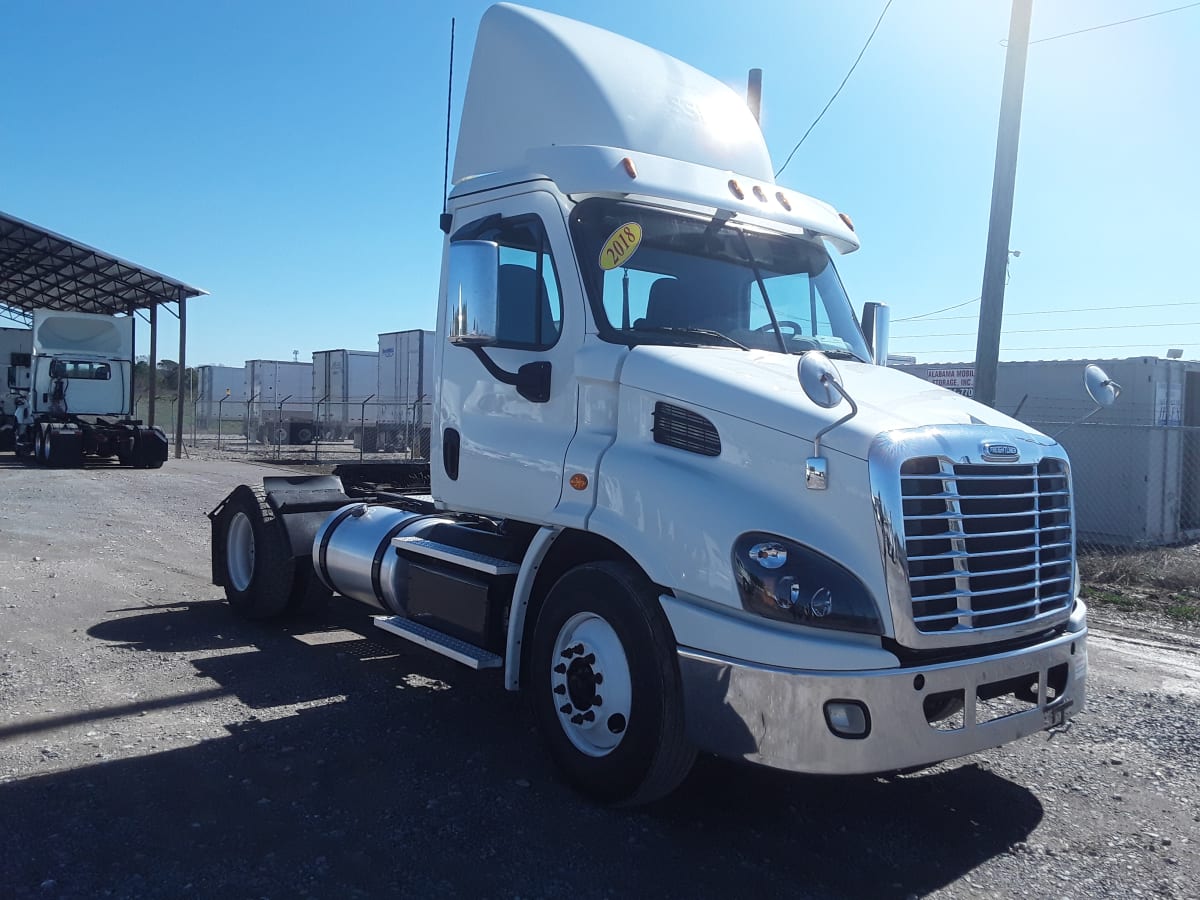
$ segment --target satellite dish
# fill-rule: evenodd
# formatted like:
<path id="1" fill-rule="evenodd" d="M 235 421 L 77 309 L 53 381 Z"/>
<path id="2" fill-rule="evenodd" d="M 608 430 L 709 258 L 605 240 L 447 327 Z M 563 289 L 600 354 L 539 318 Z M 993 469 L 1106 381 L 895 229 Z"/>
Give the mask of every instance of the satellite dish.
<path id="1" fill-rule="evenodd" d="M 819 351 L 813 350 L 805 353 L 798 364 L 798 378 L 806 396 L 817 406 L 827 409 L 835 407 L 842 402 L 842 393 L 834 385 L 840 387 L 842 383 L 838 371 L 826 355 Z"/>
<path id="2" fill-rule="evenodd" d="M 1096 365 L 1092 364 L 1086 367 L 1084 373 L 1084 381 L 1086 389 L 1089 395 L 1098 406 L 1105 408 L 1110 408 L 1121 394 L 1121 386 L 1109 378 L 1103 369 Z"/>

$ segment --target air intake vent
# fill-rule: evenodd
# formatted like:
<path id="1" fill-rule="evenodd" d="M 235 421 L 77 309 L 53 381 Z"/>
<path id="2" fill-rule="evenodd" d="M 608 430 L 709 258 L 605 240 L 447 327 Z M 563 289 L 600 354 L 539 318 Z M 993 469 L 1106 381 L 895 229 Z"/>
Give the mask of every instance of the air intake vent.
<path id="1" fill-rule="evenodd" d="M 1073 572 L 1071 506 L 1066 462 L 1050 458 L 1026 465 L 966 465 L 932 457 L 908 459 L 901 469 L 904 523 L 914 624 L 924 634 L 1001 627 L 1061 614 L 1071 606 Z"/>
<path id="2" fill-rule="evenodd" d="M 706 418 L 692 411 L 671 404 L 657 402 L 654 409 L 654 423 L 652 431 L 655 442 L 697 454 L 713 457 L 721 454 L 721 444 L 719 435 L 714 425 Z"/>

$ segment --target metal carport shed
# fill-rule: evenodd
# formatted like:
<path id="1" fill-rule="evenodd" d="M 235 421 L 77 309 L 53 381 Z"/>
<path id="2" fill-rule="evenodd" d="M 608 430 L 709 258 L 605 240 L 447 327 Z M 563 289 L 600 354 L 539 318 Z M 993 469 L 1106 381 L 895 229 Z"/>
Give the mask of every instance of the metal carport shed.
<path id="1" fill-rule="evenodd" d="M 133 316 L 140 310 L 147 310 L 150 327 L 148 424 L 155 425 L 157 353 L 157 313 L 160 305 L 179 319 L 178 363 L 181 380 L 186 372 L 186 300 L 207 292 L 0 211 L 0 317 L 28 326 L 32 325 L 32 312 L 39 309 Z M 174 457 L 181 457 L 183 438 L 183 401 L 181 390 L 176 402 Z M 132 409 L 134 387 L 131 379 L 130 404 Z"/>

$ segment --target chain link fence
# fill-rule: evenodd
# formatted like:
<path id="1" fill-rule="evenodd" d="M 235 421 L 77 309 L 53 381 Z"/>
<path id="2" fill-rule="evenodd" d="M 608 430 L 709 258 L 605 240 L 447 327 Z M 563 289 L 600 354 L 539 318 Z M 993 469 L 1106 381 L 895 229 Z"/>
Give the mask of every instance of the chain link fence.
<path id="1" fill-rule="evenodd" d="M 410 403 L 385 399 L 343 403 L 290 400 L 276 405 L 223 399 L 214 402 L 194 401 L 190 416 L 185 415 L 185 449 L 192 455 L 288 462 L 329 463 L 391 459 L 404 460 L 428 459 L 432 411 L 431 402 Z"/>

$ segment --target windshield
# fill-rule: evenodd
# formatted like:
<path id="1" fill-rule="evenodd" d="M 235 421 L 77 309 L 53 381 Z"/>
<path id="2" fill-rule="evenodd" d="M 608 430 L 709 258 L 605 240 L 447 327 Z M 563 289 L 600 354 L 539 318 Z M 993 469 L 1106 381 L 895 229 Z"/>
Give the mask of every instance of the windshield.
<path id="1" fill-rule="evenodd" d="M 870 360 L 868 349 L 825 247 L 816 241 L 751 228 L 722 211 L 709 217 L 596 197 L 579 203 L 572 215 L 572 234 L 602 338 L 625 343 L 732 346 L 790 353 L 819 349 L 832 355 Z"/>

